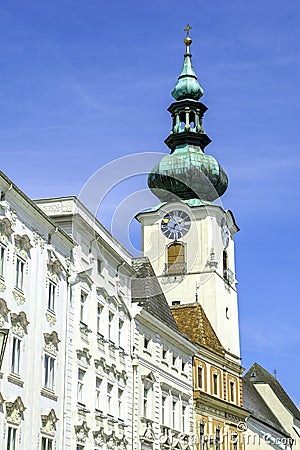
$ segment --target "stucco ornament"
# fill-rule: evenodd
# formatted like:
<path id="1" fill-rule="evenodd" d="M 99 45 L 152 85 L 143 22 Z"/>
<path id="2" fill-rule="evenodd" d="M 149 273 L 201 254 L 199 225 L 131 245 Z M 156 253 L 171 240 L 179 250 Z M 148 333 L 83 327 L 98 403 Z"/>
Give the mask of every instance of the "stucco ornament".
<path id="1" fill-rule="evenodd" d="M 88 437 L 88 436 L 90 429 L 87 425 L 87 421 L 83 421 L 81 425 L 75 426 L 75 431 L 76 437 L 78 442 L 82 442 L 85 443 Z"/>
<path id="2" fill-rule="evenodd" d="M 26 409 L 20 396 L 18 396 L 14 402 L 6 402 L 6 415 L 7 421 L 16 425 L 20 425 L 22 418 L 23 413 Z"/>
<path id="3" fill-rule="evenodd" d="M 42 423 L 41 431 L 46 433 L 46 434 L 54 436 L 55 435 L 56 427 L 56 423 L 58 420 L 57 416 L 56 415 L 54 409 L 50 409 L 52 410 L 47 414 L 41 415 L 41 419 Z"/>

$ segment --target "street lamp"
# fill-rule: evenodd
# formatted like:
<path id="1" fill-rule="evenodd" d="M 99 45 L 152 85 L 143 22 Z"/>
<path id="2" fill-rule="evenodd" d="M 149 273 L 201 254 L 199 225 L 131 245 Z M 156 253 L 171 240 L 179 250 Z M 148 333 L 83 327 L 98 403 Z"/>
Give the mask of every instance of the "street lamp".
<path id="1" fill-rule="evenodd" d="M 7 329 L 0 329 L 0 368 L 1 370 L 2 360 L 3 362 L 3 357 L 7 341 L 8 334 L 9 330 Z"/>

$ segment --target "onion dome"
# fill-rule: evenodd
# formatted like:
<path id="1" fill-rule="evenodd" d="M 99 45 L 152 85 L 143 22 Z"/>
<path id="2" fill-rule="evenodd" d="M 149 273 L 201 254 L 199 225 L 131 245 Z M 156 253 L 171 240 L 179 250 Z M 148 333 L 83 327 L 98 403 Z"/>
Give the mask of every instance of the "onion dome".
<path id="1" fill-rule="evenodd" d="M 148 175 L 148 185 L 150 189 L 162 202 L 180 199 L 187 202 L 191 205 L 212 202 L 224 194 L 228 186 L 228 179 L 225 172 L 214 157 L 205 153 L 204 149 L 211 141 L 203 129 L 202 122 L 203 116 L 207 109 L 205 105 L 197 100 L 201 97 L 203 93 L 191 64 L 191 56 L 189 50 L 191 39 L 189 35 L 190 26 L 188 25 L 185 30 L 187 34 L 185 41 L 186 51 L 184 65 L 178 81 L 172 94 L 177 101 L 171 104 L 168 110 L 172 116 L 172 129 L 165 142 L 171 151 L 170 155 L 164 156 Z"/>
<path id="2" fill-rule="evenodd" d="M 199 199 L 205 202 L 212 202 L 224 194 L 228 186 L 228 178 L 225 172 L 214 157 L 206 154 L 198 148 L 190 145 L 185 145 L 181 147 L 177 147 L 173 153 L 162 158 L 156 166 L 151 170 L 148 176 L 148 185 L 151 191 L 163 202 L 173 201 L 178 199 L 185 200 Z"/>

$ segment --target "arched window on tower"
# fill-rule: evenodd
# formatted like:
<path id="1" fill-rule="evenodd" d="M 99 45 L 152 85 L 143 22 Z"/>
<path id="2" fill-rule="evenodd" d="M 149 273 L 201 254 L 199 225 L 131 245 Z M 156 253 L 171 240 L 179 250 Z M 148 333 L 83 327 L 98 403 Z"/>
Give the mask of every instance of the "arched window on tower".
<path id="1" fill-rule="evenodd" d="M 223 252 L 223 275 L 224 279 L 228 280 L 228 257 L 227 252 L 225 249 Z"/>
<path id="2" fill-rule="evenodd" d="M 168 274 L 179 274 L 184 273 L 186 268 L 185 259 L 185 248 L 184 244 L 180 243 L 174 243 L 170 245 L 169 246 L 167 250 L 167 268 Z"/>

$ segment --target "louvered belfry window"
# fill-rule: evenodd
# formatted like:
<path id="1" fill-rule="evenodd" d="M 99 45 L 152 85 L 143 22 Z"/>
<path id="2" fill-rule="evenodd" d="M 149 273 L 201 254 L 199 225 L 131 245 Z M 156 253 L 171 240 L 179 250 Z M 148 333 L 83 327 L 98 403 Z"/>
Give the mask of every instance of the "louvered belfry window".
<path id="1" fill-rule="evenodd" d="M 177 274 L 184 273 L 185 271 L 185 249 L 183 244 L 179 243 L 173 243 L 175 244 L 171 244 L 168 248 L 168 273 L 171 274 Z"/>

